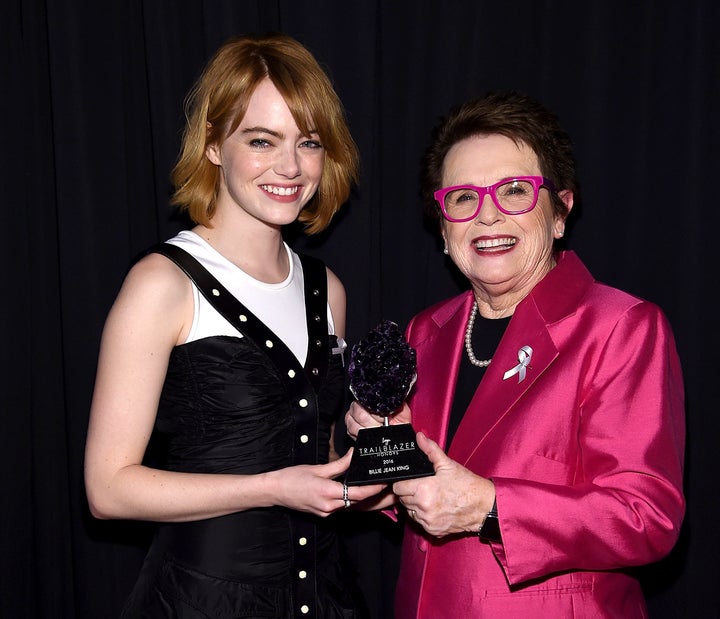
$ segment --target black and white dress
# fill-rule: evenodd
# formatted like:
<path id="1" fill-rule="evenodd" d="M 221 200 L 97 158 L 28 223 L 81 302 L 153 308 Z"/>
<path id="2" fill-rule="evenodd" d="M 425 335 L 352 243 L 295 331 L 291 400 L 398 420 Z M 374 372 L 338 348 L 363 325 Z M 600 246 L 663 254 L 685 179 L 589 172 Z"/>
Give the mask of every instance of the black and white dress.
<path id="1" fill-rule="evenodd" d="M 287 250 L 292 265 L 287 280 L 279 284 L 258 283 L 219 254 L 198 235 L 186 230 L 156 250 L 187 263 L 188 253 L 203 266 L 195 272 L 212 274 L 207 299 L 194 283 L 195 315 L 189 340 L 173 349 L 159 405 L 151 452 L 161 458 L 153 465 L 172 471 L 225 474 L 255 474 L 295 465 L 327 462 L 331 427 L 344 402 L 343 342 L 336 338 L 327 300 L 327 278 L 323 263 Z M 354 596 L 341 563 L 332 521 L 278 507 L 254 509 L 200 521 L 160 524 L 140 575 L 122 617 L 230 618 L 269 617 L 358 617 Z M 218 301 L 224 302 L 240 332 L 213 308 Z"/>

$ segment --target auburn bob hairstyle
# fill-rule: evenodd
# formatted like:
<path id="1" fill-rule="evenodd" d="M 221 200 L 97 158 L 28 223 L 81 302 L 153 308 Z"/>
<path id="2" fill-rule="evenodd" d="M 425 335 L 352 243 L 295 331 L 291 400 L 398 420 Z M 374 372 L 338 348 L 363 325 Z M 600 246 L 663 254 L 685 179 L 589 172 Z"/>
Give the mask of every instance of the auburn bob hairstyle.
<path id="1" fill-rule="evenodd" d="M 175 189 L 171 202 L 187 213 L 195 223 L 210 226 L 215 209 L 219 184 L 220 169 L 206 158 L 206 148 L 212 144 L 219 146 L 234 132 L 242 120 L 254 90 L 263 79 L 269 78 L 283 97 L 299 129 L 309 135 L 311 130 L 316 130 L 325 151 L 325 161 L 322 176 L 316 193 L 301 212 L 299 218 L 308 234 L 322 232 L 348 197 L 352 186 L 358 179 L 359 158 L 357 149 L 346 123 L 344 109 L 327 75 L 310 52 L 293 38 L 280 34 L 242 36 L 231 39 L 216 52 L 187 96 L 185 103 L 186 122 L 179 158 L 172 172 L 172 179 Z"/>

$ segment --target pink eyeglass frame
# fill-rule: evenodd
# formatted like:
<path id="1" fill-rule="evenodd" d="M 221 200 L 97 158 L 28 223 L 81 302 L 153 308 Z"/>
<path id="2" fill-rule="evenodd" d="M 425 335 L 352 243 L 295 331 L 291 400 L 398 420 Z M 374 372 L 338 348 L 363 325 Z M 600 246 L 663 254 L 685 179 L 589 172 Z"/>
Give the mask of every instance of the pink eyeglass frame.
<path id="1" fill-rule="evenodd" d="M 469 221 L 475 218 L 480 211 L 485 195 L 490 195 L 497 208 L 503 213 L 509 215 L 519 215 L 531 211 L 537 204 L 540 189 L 544 187 L 550 191 L 556 193 L 555 185 L 547 178 L 540 176 L 516 176 L 503 179 L 492 185 L 483 187 L 471 185 L 457 185 L 439 189 L 434 192 L 433 196 L 440 206 L 443 215 L 445 219 L 451 222 L 462 222 Z M 525 181 L 530 182 L 534 190 L 534 199 L 532 204 L 529 208 L 518 211 L 508 211 L 502 207 L 497 198 L 495 193 L 497 188 L 513 181 Z M 475 212 L 470 216 L 463 218 L 452 218 L 447 212 L 445 206 L 445 199 L 447 194 L 458 189 L 470 189 L 479 193 L 478 206 Z"/>

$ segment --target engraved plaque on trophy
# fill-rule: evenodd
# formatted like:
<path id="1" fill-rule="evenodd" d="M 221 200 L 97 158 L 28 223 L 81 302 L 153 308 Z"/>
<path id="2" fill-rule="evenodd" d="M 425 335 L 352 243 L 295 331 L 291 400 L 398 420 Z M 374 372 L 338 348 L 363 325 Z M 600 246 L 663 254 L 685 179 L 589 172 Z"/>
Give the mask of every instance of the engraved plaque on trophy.
<path id="1" fill-rule="evenodd" d="M 384 417 L 384 425 L 373 428 L 365 428 L 358 431 L 355 448 L 347 474 L 346 485 L 360 485 L 378 483 L 391 483 L 401 480 L 434 475 L 434 469 L 424 452 L 417 447 L 415 432 L 410 423 L 390 425 L 389 420 L 393 413 L 400 409 L 417 378 L 415 350 L 409 346 L 397 324 L 390 321 L 383 321 L 352 348 L 348 369 L 351 393 L 366 410 Z"/>

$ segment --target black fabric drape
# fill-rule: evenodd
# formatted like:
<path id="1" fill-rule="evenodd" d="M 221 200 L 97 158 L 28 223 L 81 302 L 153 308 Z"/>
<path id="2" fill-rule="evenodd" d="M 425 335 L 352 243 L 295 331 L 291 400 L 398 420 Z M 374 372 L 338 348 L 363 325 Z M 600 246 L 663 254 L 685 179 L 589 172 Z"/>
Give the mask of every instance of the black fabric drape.
<path id="1" fill-rule="evenodd" d="M 718 389 L 714 357 L 720 341 L 714 290 L 719 280 L 714 237 L 719 226 L 716 185 L 719 170 L 720 48 L 716 34 L 720 5 L 713 0 L 597 1 L 544 0 L 431 2 L 427 0 L 361 1 L 168 0 L 101 3 L 84 0 L 25 0 L 6 4 L 0 21 L 3 139 L 1 167 L 4 201 L 2 395 L 2 508 L 0 512 L 0 617 L 113 617 L 134 581 L 151 527 L 140 523 L 98 522 L 89 517 L 82 482 L 83 447 L 102 323 L 134 255 L 188 225 L 168 207 L 169 173 L 177 152 L 183 115 L 182 99 L 211 52 L 229 36 L 245 32 L 284 31 L 305 43 L 328 69 L 345 104 L 362 156 L 362 181 L 328 233 L 309 240 L 291 228 L 287 238 L 298 249 L 322 257 L 344 281 L 348 292 L 348 339 L 351 344 L 384 317 L 404 325 L 413 313 L 463 287 L 421 215 L 418 187 L 419 160 L 432 126 L 453 104 L 491 89 L 514 88 L 535 96 L 556 112 L 575 140 L 583 199 L 567 241 L 600 279 L 658 303 L 666 311 L 675 330 L 686 377 L 688 434 L 687 481 L 688 512 L 679 545 L 665 561 L 640 569 L 653 617 L 720 617 L 717 475 Z M 346 523 L 350 545 L 376 617 L 389 616 L 397 562 L 398 528 L 373 515 Z"/>

